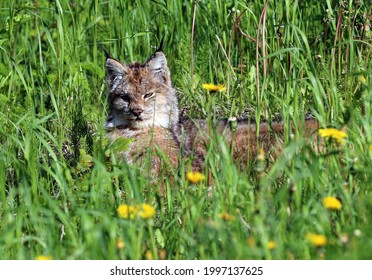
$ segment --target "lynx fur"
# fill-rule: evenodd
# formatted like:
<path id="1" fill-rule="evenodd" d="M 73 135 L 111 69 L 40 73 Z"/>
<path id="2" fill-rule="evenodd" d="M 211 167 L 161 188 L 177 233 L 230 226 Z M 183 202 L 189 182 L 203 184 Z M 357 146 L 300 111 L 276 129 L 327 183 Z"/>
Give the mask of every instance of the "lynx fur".
<path id="1" fill-rule="evenodd" d="M 144 63 L 135 62 L 128 65 L 111 58 L 106 59 L 107 82 L 109 87 L 109 115 L 104 126 L 111 141 L 121 138 L 132 139 L 128 149 L 120 152 L 118 156 L 124 158 L 129 164 L 136 163 L 143 163 L 149 151 L 153 152 L 151 158 L 152 169 L 158 172 L 160 168 L 162 155 L 169 160 L 170 165 L 177 169 L 181 149 L 185 153 L 181 156 L 193 156 L 192 169 L 201 171 L 211 136 L 206 132 L 209 131 L 207 122 L 203 120 L 179 120 L 178 102 L 176 92 L 171 83 L 170 73 L 165 55 L 162 51 L 157 51 Z M 243 164 L 250 160 L 255 158 L 261 148 L 273 158 L 277 157 L 283 147 L 284 124 L 280 122 L 269 125 L 265 123 L 259 125 L 259 134 L 257 135 L 257 125 L 238 121 L 236 129 L 231 129 L 228 122 L 220 122 L 215 125 L 215 131 L 224 138 L 229 145 L 238 164 Z M 308 137 L 317 127 L 317 122 L 313 120 L 307 120 L 303 129 Z"/>
<path id="2" fill-rule="evenodd" d="M 149 58 L 145 63 L 141 64 L 137 62 L 130 64 L 125 64 L 111 58 L 107 58 L 106 63 L 107 81 L 109 89 L 109 95 L 108 99 L 109 107 L 109 115 L 106 121 L 105 126 L 110 140 L 114 141 L 119 138 L 131 139 L 128 149 L 120 152 L 118 156 L 124 158 L 129 164 L 136 163 L 142 163 L 150 150 L 156 154 L 150 159 L 153 169 L 158 170 L 160 167 L 161 156 L 165 154 L 172 166 L 177 166 L 178 158 L 179 145 L 177 141 L 177 134 L 179 114 L 178 109 L 178 103 L 175 91 L 171 84 L 170 73 L 165 55 L 161 51 L 157 51 L 154 55 Z"/>

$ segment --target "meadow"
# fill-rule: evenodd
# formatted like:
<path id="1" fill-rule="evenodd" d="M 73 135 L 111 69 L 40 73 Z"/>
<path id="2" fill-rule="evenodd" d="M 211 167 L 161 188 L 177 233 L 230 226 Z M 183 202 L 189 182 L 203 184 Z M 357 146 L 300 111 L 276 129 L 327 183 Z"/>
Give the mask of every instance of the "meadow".
<path id="1" fill-rule="evenodd" d="M 0 259 L 297 259 L 372 259 L 372 66 L 371 62 L 372 26 L 372 1 L 323 1 L 271 0 L 263 1 L 223 0 L 175 1 L 95 0 L 91 1 L 43 0 L 34 1 L 4 0 L 0 4 Z M 104 122 L 107 115 L 107 86 L 105 82 L 105 49 L 113 57 L 125 62 L 144 61 L 156 50 L 162 38 L 182 114 L 186 117 L 213 120 L 234 117 L 269 123 L 280 119 L 286 124 L 285 147 L 280 157 L 274 161 L 261 154 L 243 169 L 237 168 L 223 139 L 216 135 L 208 149 L 203 176 L 213 179 L 211 188 L 209 179 L 194 183 L 187 179 L 183 158 L 179 169 L 161 182 L 167 189 L 166 197 L 158 193 L 159 185 L 148 179 L 147 171 L 116 161 L 115 151 L 121 148 L 110 145 L 105 137 Z M 334 128 L 347 134 L 342 140 L 318 137 L 325 147 L 319 152 L 301 136 L 301 125 L 309 114 L 318 120 L 320 128 Z M 203 83 L 223 84 L 226 90 L 218 92 L 209 92 L 201 87 Z M 296 127 L 296 133 L 291 136 L 290 126 Z M 131 209 L 129 217 L 123 209 Z"/>

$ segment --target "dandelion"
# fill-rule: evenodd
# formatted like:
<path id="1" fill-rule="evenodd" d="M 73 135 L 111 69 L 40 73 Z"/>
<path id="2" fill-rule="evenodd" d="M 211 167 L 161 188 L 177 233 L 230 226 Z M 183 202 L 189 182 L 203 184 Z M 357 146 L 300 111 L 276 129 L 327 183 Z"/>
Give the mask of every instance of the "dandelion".
<path id="1" fill-rule="evenodd" d="M 323 247 L 327 244 L 327 240 L 326 236 L 318 234 L 310 233 L 306 236 L 309 242 L 310 241 L 314 246 L 319 247 Z"/>
<path id="2" fill-rule="evenodd" d="M 360 77 L 359 75 L 359 80 L 361 83 L 365 85 L 367 82 L 365 77 L 361 75 Z"/>
<path id="3" fill-rule="evenodd" d="M 370 145 L 369 146 L 369 151 L 371 151 L 372 153 L 372 144 Z"/>
<path id="4" fill-rule="evenodd" d="M 228 120 L 228 122 L 232 131 L 236 131 L 238 124 L 236 117 L 230 117 Z"/>
<path id="5" fill-rule="evenodd" d="M 51 256 L 47 255 L 40 255 L 36 257 L 35 260 L 52 260 L 53 258 Z"/>
<path id="6" fill-rule="evenodd" d="M 333 139 L 337 142 L 341 144 L 344 143 L 344 138 L 346 138 L 348 137 L 347 133 L 341 130 L 338 130 L 334 128 L 327 128 L 323 129 L 319 129 L 319 136 L 326 139 L 326 140 Z"/>
<path id="7" fill-rule="evenodd" d="M 267 248 L 270 250 L 272 250 L 276 248 L 277 246 L 277 244 L 273 241 L 269 241 L 267 244 Z"/>
<path id="8" fill-rule="evenodd" d="M 140 210 L 138 212 L 138 216 L 142 218 L 143 219 L 149 219 L 154 217 L 155 215 L 155 208 L 148 204 L 144 203 L 142 204 L 141 205 Z"/>
<path id="9" fill-rule="evenodd" d="M 125 244 L 123 240 L 120 238 L 119 237 L 116 241 L 116 248 L 121 249 L 125 248 Z"/>
<path id="10" fill-rule="evenodd" d="M 218 215 L 218 219 L 219 218 L 225 221 L 231 221 L 235 220 L 235 217 L 230 214 L 225 212 L 226 213 L 221 213 Z"/>
<path id="11" fill-rule="evenodd" d="M 117 212 L 120 218 L 127 219 L 134 219 L 137 214 L 138 210 L 138 207 L 130 206 L 132 205 L 122 204 L 117 208 Z"/>
<path id="12" fill-rule="evenodd" d="M 199 172 L 189 172 L 186 174 L 186 178 L 190 183 L 197 184 L 201 181 L 205 179 L 205 176 Z"/>
<path id="13" fill-rule="evenodd" d="M 212 92 L 220 91 L 225 90 L 225 86 L 223 85 L 206 84 L 202 84 L 202 88 Z"/>
<path id="14" fill-rule="evenodd" d="M 330 196 L 323 198 L 323 203 L 324 207 L 330 210 L 340 210 L 342 208 L 342 204 L 340 200 L 335 197 Z"/>
<path id="15" fill-rule="evenodd" d="M 152 250 L 148 250 L 145 252 L 145 256 L 146 260 L 153 260 L 153 255 L 151 251 Z"/>
<path id="16" fill-rule="evenodd" d="M 143 219 L 149 219 L 154 217 L 155 215 L 155 208 L 148 204 L 144 203 L 143 204 L 134 206 L 125 204 L 120 205 L 117 209 L 117 212 L 120 218 L 133 220 L 135 217 L 139 217 Z"/>

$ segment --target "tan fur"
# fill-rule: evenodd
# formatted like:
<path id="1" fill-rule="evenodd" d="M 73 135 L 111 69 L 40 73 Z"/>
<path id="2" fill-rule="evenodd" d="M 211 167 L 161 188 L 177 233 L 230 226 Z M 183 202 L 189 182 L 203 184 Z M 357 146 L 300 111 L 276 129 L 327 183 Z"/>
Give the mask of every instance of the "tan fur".
<path id="1" fill-rule="evenodd" d="M 240 121 L 235 129 L 231 128 L 228 122 L 218 122 L 214 129 L 209 127 L 206 121 L 197 120 L 193 121 L 187 120 L 182 125 L 184 133 L 184 143 L 189 151 L 195 155 L 197 160 L 193 161 L 193 169 L 197 170 L 201 170 L 206 152 L 211 140 L 211 135 L 215 132 L 223 136 L 223 138 L 232 150 L 234 158 L 237 164 L 243 167 L 250 161 L 256 159 L 258 152 L 262 149 L 268 156 L 271 160 L 275 160 L 279 155 L 284 147 L 284 134 L 285 128 L 283 122 L 275 122 L 270 125 L 267 123 L 260 124 L 258 137 L 257 134 L 257 124 L 250 124 L 246 121 Z M 309 138 L 316 141 L 316 134 L 315 132 L 318 128 L 318 122 L 312 118 L 305 121 L 304 127 L 299 129 L 303 134 L 303 138 Z"/>
<path id="2" fill-rule="evenodd" d="M 179 147 L 173 137 L 172 133 L 167 129 L 160 127 L 151 127 L 137 130 L 129 128 L 119 128 L 108 133 L 109 139 L 113 141 L 119 138 L 128 138 L 133 140 L 129 145 L 128 150 L 119 152 L 117 156 L 121 159 L 125 159 L 128 164 L 139 163 L 144 163 L 148 155 L 152 154 L 150 163 L 152 167 L 156 172 L 160 172 L 160 169 L 162 158 L 166 157 L 165 164 L 169 161 L 170 165 L 176 167 L 178 163 L 178 155 Z"/>

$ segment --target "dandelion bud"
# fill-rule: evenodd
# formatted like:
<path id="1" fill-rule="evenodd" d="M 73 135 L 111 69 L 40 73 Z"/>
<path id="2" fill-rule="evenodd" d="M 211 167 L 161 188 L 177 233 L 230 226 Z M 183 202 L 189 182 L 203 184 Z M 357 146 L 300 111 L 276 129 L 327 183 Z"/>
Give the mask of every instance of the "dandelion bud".
<path id="1" fill-rule="evenodd" d="M 236 131 L 237 125 L 238 127 L 237 119 L 234 117 L 232 117 L 228 119 L 228 122 L 230 126 L 230 128 L 232 131 Z"/>
<path id="2" fill-rule="evenodd" d="M 257 158 L 257 160 L 262 162 L 263 161 L 265 160 L 265 153 L 263 149 L 261 148 L 258 153 Z"/>

